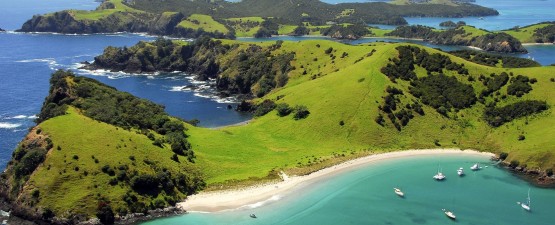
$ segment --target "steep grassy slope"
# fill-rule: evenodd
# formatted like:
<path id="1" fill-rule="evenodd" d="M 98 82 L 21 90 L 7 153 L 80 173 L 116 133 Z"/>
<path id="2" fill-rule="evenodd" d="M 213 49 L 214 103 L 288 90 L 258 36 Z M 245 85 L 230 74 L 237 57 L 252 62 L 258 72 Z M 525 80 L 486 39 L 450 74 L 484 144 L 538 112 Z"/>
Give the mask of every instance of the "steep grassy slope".
<path id="1" fill-rule="evenodd" d="M 205 31 L 209 32 L 213 32 L 228 33 L 229 31 L 224 25 L 214 20 L 211 16 L 198 14 L 193 14 L 184 20 L 180 22 L 177 26 L 185 28 L 198 29 L 202 28 Z"/>
<path id="2" fill-rule="evenodd" d="M 524 43 L 553 43 L 553 36 L 555 24 L 554 22 L 546 22 L 544 23 L 535 24 L 523 27 L 515 28 L 503 31 L 504 32 L 509 34 L 518 39 Z"/>
<path id="3" fill-rule="evenodd" d="M 59 71 L 52 76 L 50 93 L 38 118 L 39 124 L 32 129 L 14 152 L 12 159 L 1 177 L 0 193 L 4 199 L 11 203 L 10 207 L 13 214 L 31 220 L 57 224 L 74 223 L 97 217 L 105 224 L 113 223 L 115 212 L 123 216 L 129 213 L 143 213 L 153 209 L 162 208 L 173 205 L 187 196 L 203 188 L 204 184 L 200 172 L 194 163 L 194 156 L 185 138 L 183 122 L 164 113 L 162 107 L 106 86 L 88 78 L 76 77 L 69 72 Z"/>
<path id="4" fill-rule="evenodd" d="M 284 169 L 294 173 L 302 173 L 352 156 L 399 149 L 444 147 L 471 148 L 498 153 L 509 152 L 509 160 L 517 160 L 531 168 L 542 169 L 553 168 L 555 160 L 551 147 L 555 145 L 555 140 L 548 138 L 553 132 L 550 128 L 555 121 L 552 116 L 552 109 L 536 115 L 518 119 L 496 128 L 490 126 L 483 120 L 484 104 L 478 103 L 471 107 L 451 113 L 449 117 L 443 116 L 431 107 L 424 105 L 425 116 L 416 115 L 400 132 L 389 122 L 382 126 L 373 121 L 379 113 L 378 106 L 382 104 L 388 86 L 396 87 L 405 93 L 399 100 L 403 104 L 420 100 L 409 94 L 409 82 L 401 81 L 394 83 L 380 72 L 381 68 L 398 54 L 395 48 L 403 44 L 385 44 L 370 46 L 349 46 L 327 41 L 310 41 L 297 43 L 284 42 L 282 49 L 296 49 L 296 59 L 293 63 L 297 69 L 291 72 L 292 78 L 286 86 L 271 93 L 264 98 L 291 105 L 305 105 L 311 113 L 306 119 L 294 120 L 291 115 L 283 117 L 277 116 L 275 111 L 256 119 L 244 126 L 215 129 L 190 128 L 190 140 L 198 155 L 198 163 L 206 173 L 208 184 L 214 184 L 235 179 L 239 180 L 265 176 L 273 169 Z M 486 88 L 480 81 L 468 81 L 468 76 L 478 80 L 479 75 L 504 72 L 524 75 L 538 79 L 531 92 L 520 98 L 508 96 L 497 105 L 502 106 L 526 99 L 546 100 L 551 107 L 554 103 L 552 99 L 554 83 L 549 81 L 553 71 L 553 67 L 540 67 L 524 69 L 504 69 L 479 65 L 449 55 L 453 62 L 464 63 L 470 75 L 461 75 L 451 71 L 444 71 L 447 75 L 456 77 L 462 83 L 471 84 L 477 95 Z M 323 52 L 331 46 L 334 52 L 349 52 L 348 58 L 332 60 Z M 417 66 L 417 77 L 426 77 L 425 70 Z M 494 101 L 494 97 L 485 97 L 486 104 Z M 439 53 L 435 50 L 421 47 L 431 53 Z M 506 91 L 506 85 L 499 91 L 503 96 Z M 527 139 L 519 141 L 519 135 L 524 135 Z M 371 56 L 365 56 L 372 51 Z"/>

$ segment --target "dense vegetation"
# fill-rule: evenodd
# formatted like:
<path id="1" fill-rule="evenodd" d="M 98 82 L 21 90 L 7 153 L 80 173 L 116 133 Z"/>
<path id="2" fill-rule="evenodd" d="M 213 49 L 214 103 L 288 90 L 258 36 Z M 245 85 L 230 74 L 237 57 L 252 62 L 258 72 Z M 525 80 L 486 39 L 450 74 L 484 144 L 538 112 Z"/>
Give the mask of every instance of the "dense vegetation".
<path id="1" fill-rule="evenodd" d="M 533 37 L 537 43 L 555 43 L 555 24 L 552 24 L 538 29 L 534 32 Z"/>
<path id="2" fill-rule="evenodd" d="M 491 66 L 495 67 L 499 65 L 504 68 L 520 68 L 542 66 L 537 62 L 530 59 L 516 57 L 503 55 L 497 55 L 484 52 L 475 51 L 471 50 L 459 50 L 450 52 L 449 53 L 465 59 L 469 61 L 484 65 Z"/>
<path id="3" fill-rule="evenodd" d="M 427 73 L 437 72 L 441 73 L 444 69 L 458 72 L 460 74 L 468 75 L 468 70 L 461 64 L 454 62 L 448 57 L 440 53 L 429 54 L 426 50 L 422 50 L 418 47 L 406 46 L 401 46 L 396 48 L 399 53 L 398 57 L 389 60 L 392 61 L 380 70 L 381 72 L 388 76 L 394 83 L 396 79 L 399 79 L 410 81 L 415 80 L 417 77 L 414 71 L 416 65 L 421 66 L 429 72 Z"/>
<path id="4" fill-rule="evenodd" d="M 321 34 L 327 36 L 338 39 L 352 39 L 350 40 L 358 39 L 361 37 L 371 34 L 366 25 L 362 24 L 356 24 L 354 25 L 350 25 L 346 26 L 340 25 L 334 25 L 328 28 L 321 30 Z"/>
<path id="5" fill-rule="evenodd" d="M 42 15 L 36 15 L 25 23 L 20 30 L 26 32 L 92 33 L 131 32 L 147 32 L 152 34 L 195 38 L 203 35 L 212 37 L 233 39 L 236 33 L 245 28 L 249 30 L 256 27 L 256 32 L 258 37 L 270 35 L 277 31 L 268 28 L 258 29 L 259 21 L 247 23 L 245 27 L 236 20 L 229 20 L 235 18 L 260 17 L 272 20 L 282 25 L 297 25 L 304 21 L 314 26 L 323 25 L 329 22 L 343 23 L 388 24 L 398 25 L 407 23 L 402 16 L 415 16 L 452 17 L 498 15 L 496 10 L 470 4 L 453 5 L 431 4 L 398 5 L 383 3 L 357 3 L 329 4 L 314 0 L 279 0 L 247 0 L 234 3 L 222 0 L 210 1 L 152 0 L 137 0 L 133 1 L 115 0 L 106 0 L 94 11 L 68 10 Z M 189 16 L 202 15 L 210 19 L 189 20 Z M 227 25 L 227 31 L 211 29 L 214 24 L 220 26 Z"/>
<path id="6" fill-rule="evenodd" d="M 545 101 L 529 100 L 521 101 L 502 107 L 496 107 L 492 106 L 487 108 L 484 112 L 484 118 L 488 123 L 490 125 L 494 127 L 498 127 L 506 123 L 518 118 L 525 117 L 544 111 L 548 109 L 547 103 Z"/>
<path id="7" fill-rule="evenodd" d="M 439 26 L 444 27 L 453 28 L 461 26 L 465 26 L 467 24 L 463 21 L 459 21 L 456 23 L 450 20 L 449 21 L 445 21 L 440 23 Z"/>
<path id="8" fill-rule="evenodd" d="M 505 33 L 492 33 L 469 26 L 460 26 L 454 29 L 450 29 L 438 31 L 434 30 L 433 28 L 420 25 L 413 25 L 411 26 L 402 26 L 398 27 L 394 30 L 386 35 L 408 38 L 418 38 L 435 43 L 449 45 L 464 45 L 477 47 L 486 51 L 501 52 L 509 53 L 516 52 L 527 52 L 519 40 Z"/>
<path id="9" fill-rule="evenodd" d="M 451 17 L 474 16 L 497 15 L 498 13 L 494 10 L 475 5 L 463 4 L 458 6 L 433 4 L 427 5 L 416 4 L 414 5 L 396 5 L 380 2 L 358 3 L 329 4 L 316 0 L 281 0 L 277 1 L 273 0 L 244 0 L 237 3 L 231 3 L 223 0 L 209 1 L 192 1 L 166 0 L 163 4 L 159 4 L 159 0 L 136 0 L 132 6 L 138 9 L 159 13 L 167 11 L 173 11 L 178 10 L 186 15 L 195 13 L 212 15 L 217 18 L 249 17 L 254 16 L 277 18 L 281 24 L 298 24 L 301 22 L 309 22 L 316 25 L 321 25 L 328 21 L 355 23 L 362 21 L 375 24 L 407 24 L 402 16 L 414 16 Z M 351 13 L 346 15 L 341 12 L 351 9 L 356 9 Z"/>
<path id="10" fill-rule="evenodd" d="M 142 42 L 130 48 L 107 47 L 101 56 L 95 57 L 95 62 L 87 67 L 93 69 L 99 68 L 136 73 L 162 71 L 182 71 L 194 74 L 201 80 L 216 79 L 216 87 L 225 94 L 240 94 L 261 97 L 273 89 L 285 85 L 288 79 L 288 73 L 292 68 L 290 63 L 295 54 L 279 51 L 281 41 L 269 47 L 263 47 L 256 45 L 232 45 L 224 44 L 220 41 L 212 40 L 208 38 L 201 38 L 190 44 L 184 44 L 163 39 L 159 39 L 152 43 Z M 226 60 L 221 60 L 225 56 Z"/>
<path id="11" fill-rule="evenodd" d="M 14 152 L 7 169 L 1 176 L 2 184 L 0 192 L 4 198 L 12 203 L 12 213 L 28 219 L 53 223 L 63 223 L 68 219 L 78 221 L 95 215 L 107 223 L 114 223 L 113 215 L 117 213 L 122 216 L 128 213 L 144 213 L 148 210 L 170 206 L 203 188 L 206 185 L 193 163 L 195 156 L 187 139 L 184 122 L 165 113 L 164 107 L 104 85 L 93 79 L 75 76 L 71 72 L 59 70 L 52 75 L 50 92 L 37 119 L 39 125 L 34 128 Z M 80 198 L 84 193 L 85 199 Z M 74 217 L 80 214 L 85 216 Z"/>

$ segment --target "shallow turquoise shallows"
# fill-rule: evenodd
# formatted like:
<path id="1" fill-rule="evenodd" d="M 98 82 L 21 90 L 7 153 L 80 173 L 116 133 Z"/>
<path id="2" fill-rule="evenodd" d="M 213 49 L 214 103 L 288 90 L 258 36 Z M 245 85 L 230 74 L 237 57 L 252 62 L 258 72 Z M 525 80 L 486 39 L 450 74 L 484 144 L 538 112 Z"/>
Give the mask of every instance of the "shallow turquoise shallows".
<path id="1" fill-rule="evenodd" d="M 417 157 L 388 160 L 352 169 L 322 180 L 314 181 L 310 184 L 304 184 L 291 194 L 280 196 L 280 200 L 272 200 L 230 211 L 217 213 L 205 213 L 193 212 L 186 215 L 155 220 L 142 224 L 147 225 L 193 224 L 197 225 L 206 224 L 216 225 L 221 224 L 297 224 L 302 225 L 349 224 L 486 224 L 521 224 L 534 225 L 551 224 L 555 210 L 555 190 L 535 188 L 505 171 L 492 165 L 487 158 L 476 156 L 415 156 Z M 524 211 L 516 202 L 525 200 L 530 187 L 532 212 Z M 436 181 L 431 178 L 438 171 L 438 163 L 447 177 L 445 181 Z M 457 221 L 452 221 L 443 213 L 442 208 L 450 210 L 457 216 Z M 393 187 L 400 187 L 405 194 L 405 198 L 398 197 L 393 191 Z M 478 171 L 471 171 L 470 166 L 478 161 L 483 168 Z M 462 166 L 467 174 L 463 177 L 458 177 L 456 170 Z M 253 212 L 259 218 L 253 219 L 248 216 Z"/>

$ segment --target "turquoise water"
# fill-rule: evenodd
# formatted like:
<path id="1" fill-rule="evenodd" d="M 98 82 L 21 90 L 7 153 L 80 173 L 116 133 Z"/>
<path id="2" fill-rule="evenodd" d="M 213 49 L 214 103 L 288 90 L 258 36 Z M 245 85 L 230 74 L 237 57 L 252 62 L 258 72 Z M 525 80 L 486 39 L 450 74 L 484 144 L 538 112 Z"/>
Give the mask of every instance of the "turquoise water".
<path id="1" fill-rule="evenodd" d="M 155 220 L 142 224 L 148 225 L 193 224 L 197 225 L 270 224 L 422 224 L 531 224 L 537 225 L 550 224 L 555 207 L 555 193 L 551 190 L 531 187 L 525 182 L 502 170 L 491 165 L 490 161 L 482 156 L 417 156 L 409 158 L 394 159 L 371 164 L 350 170 L 325 179 L 320 179 L 299 187 L 291 193 L 280 196 L 280 200 L 268 202 L 260 207 L 247 206 L 242 209 L 217 213 L 201 213 L 193 212 L 186 215 Z M 516 202 L 525 200 L 528 188 L 531 188 L 532 212 L 525 212 Z M 432 179 L 438 168 L 439 163 L 447 177 L 442 183 Z M 458 219 L 452 222 L 442 213 L 441 208 L 447 208 L 455 213 Z M 470 171 L 469 167 L 476 162 L 489 166 L 478 171 Z M 405 194 L 406 198 L 400 198 L 393 193 L 393 187 L 400 187 Z M 465 168 L 466 176 L 458 178 L 456 171 L 460 166 Z M 253 212 L 259 218 L 253 219 L 248 216 Z"/>

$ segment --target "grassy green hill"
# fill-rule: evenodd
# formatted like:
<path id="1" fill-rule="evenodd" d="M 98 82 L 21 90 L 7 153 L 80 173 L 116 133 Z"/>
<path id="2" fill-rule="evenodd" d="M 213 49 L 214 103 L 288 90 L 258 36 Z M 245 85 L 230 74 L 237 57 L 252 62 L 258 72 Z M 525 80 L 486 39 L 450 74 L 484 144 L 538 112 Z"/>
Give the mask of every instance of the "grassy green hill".
<path id="1" fill-rule="evenodd" d="M 447 118 L 429 106 L 423 105 L 425 116 L 416 115 L 400 132 L 388 120 L 383 127 L 374 121 L 377 116 L 388 86 L 396 87 L 406 93 L 398 100 L 403 104 L 420 100 L 409 93 L 410 82 L 404 81 L 393 82 L 380 72 L 382 67 L 399 54 L 395 48 L 404 44 L 385 44 L 358 46 L 351 46 L 325 41 L 308 41 L 297 43 L 284 42 L 282 49 L 296 51 L 296 59 L 293 63 L 297 70 L 290 72 L 292 78 L 286 86 L 273 92 L 263 98 L 273 100 L 277 103 L 286 103 L 290 105 L 305 105 L 311 113 L 306 119 L 294 120 L 291 115 L 279 118 L 274 111 L 255 119 L 247 125 L 217 129 L 190 128 L 190 140 L 196 151 L 199 165 L 203 168 L 209 185 L 235 179 L 240 180 L 268 175 L 272 169 L 284 169 L 293 173 L 303 173 L 341 160 L 360 155 L 395 150 L 418 148 L 470 148 L 498 153 L 505 152 L 510 154 L 508 160 L 516 160 L 530 168 L 548 169 L 554 167 L 555 159 L 551 147 L 555 141 L 548 138 L 553 132 L 547 124 L 554 124 L 551 108 L 539 114 L 518 119 L 495 128 L 484 122 L 483 114 L 486 106 L 478 102 L 469 108 L 451 112 Z M 478 65 L 453 56 L 449 56 L 453 62 L 464 64 L 470 75 L 463 75 L 447 70 L 446 75 L 455 77 L 462 83 L 471 85 L 477 95 L 487 87 L 478 81 L 480 75 L 503 72 L 526 75 L 537 80 L 531 92 L 519 98 L 505 94 L 508 85 L 501 88 L 498 95 L 484 98 L 486 104 L 499 100 L 498 107 L 526 99 L 546 100 L 550 106 L 554 104 L 550 97 L 555 83 L 551 82 L 553 67 L 540 67 L 521 69 L 505 69 Z M 346 58 L 332 60 L 324 51 L 331 47 L 333 54 L 350 53 Z M 425 69 L 417 66 L 415 70 L 418 77 L 426 77 Z M 445 54 L 433 49 L 419 47 L 431 53 Z M 519 141 L 519 135 L 525 136 L 525 140 Z M 473 77 L 475 81 L 469 81 L 468 77 Z"/>
<path id="2" fill-rule="evenodd" d="M 31 130 L 15 151 L 7 168 L 2 174 L 0 192 L 3 198 L 11 203 L 11 210 L 13 214 L 30 220 L 61 224 L 67 219 L 79 222 L 82 219 L 99 217 L 104 224 L 113 222 L 114 214 L 143 213 L 152 209 L 168 207 L 203 188 L 205 184 L 198 168 L 194 162 L 194 156 L 184 132 L 183 121 L 170 117 L 163 111 L 163 107 L 116 90 L 89 78 L 76 77 L 69 72 L 57 71 L 51 80 L 51 89 L 38 119 L 39 124 Z"/>
<path id="3" fill-rule="evenodd" d="M 554 67 L 501 68 L 499 60 L 492 66 L 480 65 L 435 49 L 407 44 L 375 43 L 355 46 L 322 40 L 270 43 L 247 43 L 228 40 L 218 41 L 204 39 L 190 45 L 161 40 L 151 43 L 140 43 L 125 54 L 131 58 L 147 49 L 159 49 L 163 51 L 195 52 L 186 59 L 181 58 L 172 63 L 192 65 L 214 51 L 219 52 L 210 68 L 221 66 L 224 73 L 216 73 L 218 82 L 224 79 L 240 86 L 244 71 L 251 75 L 257 74 L 242 67 L 265 68 L 279 80 L 278 71 L 287 71 L 289 78 L 280 84 L 276 83 L 262 97 L 251 100 L 256 117 L 246 125 L 212 129 L 195 127 L 164 113 L 162 107 L 115 90 L 90 79 L 77 77 L 62 71 L 53 75 L 50 93 L 39 116 L 39 123 L 21 143 L 2 178 L 1 192 L 16 206 L 12 213 L 33 216 L 50 222 L 51 215 L 67 218 L 81 213 L 90 218 L 107 209 L 124 214 L 171 205 L 207 185 L 209 189 L 225 188 L 236 185 L 247 185 L 277 178 L 278 171 L 282 170 L 289 174 L 305 174 L 350 159 L 370 154 L 408 149 L 437 148 L 468 148 L 508 155 L 505 161 L 532 170 L 543 172 L 555 168 L 554 139 L 548 138 L 554 135 L 555 118 L 553 114 Z M 272 83 L 268 75 L 262 75 L 250 88 L 255 89 Z M 108 60 L 114 48 L 109 48 L 101 58 Z M 254 59 L 259 67 L 246 66 L 253 64 L 239 59 Z M 276 66 L 288 69 L 275 71 Z M 116 63 L 124 65 L 134 60 Z"/>
<path id="4" fill-rule="evenodd" d="M 198 29 L 202 28 L 205 31 L 209 32 L 213 32 L 228 33 L 229 31 L 224 25 L 214 20 L 211 16 L 198 14 L 193 14 L 184 20 L 180 22 L 177 26 L 185 28 Z"/>

